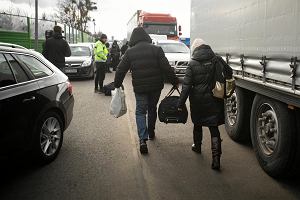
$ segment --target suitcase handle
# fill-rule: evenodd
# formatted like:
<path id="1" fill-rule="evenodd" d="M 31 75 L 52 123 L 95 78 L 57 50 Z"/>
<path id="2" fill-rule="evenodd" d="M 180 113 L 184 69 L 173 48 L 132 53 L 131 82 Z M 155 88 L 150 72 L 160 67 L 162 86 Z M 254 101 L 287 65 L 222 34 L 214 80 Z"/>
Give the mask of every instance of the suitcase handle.
<path id="1" fill-rule="evenodd" d="M 166 96 L 166 97 L 170 97 L 174 92 L 176 90 L 179 94 L 180 96 L 181 94 L 181 93 L 177 87 L 175 86 L 173 86 L 169 92 Z"/>
<path id="2" fill-rule="evenodd" d="M 177 122 L 178 124 L 178 119 L 176 118 L 166 118 L 166 123 L 171 122 Z"/>

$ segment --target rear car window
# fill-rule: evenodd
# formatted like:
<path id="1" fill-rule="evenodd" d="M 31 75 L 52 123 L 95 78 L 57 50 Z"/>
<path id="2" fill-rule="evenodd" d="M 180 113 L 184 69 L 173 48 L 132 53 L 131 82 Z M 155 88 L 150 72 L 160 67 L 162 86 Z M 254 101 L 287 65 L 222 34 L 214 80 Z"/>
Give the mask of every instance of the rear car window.
<path id="1" fill-rule="evenodd" d="M 16 84 L 16 82 L 13 74 L 11 69 L 10 69 L 9 65 L 6 60 L 2 53 L 1 55 L 0 53 L 0 87 L 3 87 L 11 85 Z"/>
<path id="2" fill-rule="evenodd" d="M 22 62 L 33 74 L 35 78 L 42 78 L 51 75 L 53 72 L 47 67 L 45 65 L 35 58 L 31 56 L 23 55 L 16 55 Z"/>
<path id="3" fill-rule="evenodd" d="M 28 77 L 18 62 L 9 54 L 5 54 L 5 56 L 7 60 L 10 64 L 12 70 L 15 76 L 18 83 L 20 83 L 28 81 L 29 79 Z"/>

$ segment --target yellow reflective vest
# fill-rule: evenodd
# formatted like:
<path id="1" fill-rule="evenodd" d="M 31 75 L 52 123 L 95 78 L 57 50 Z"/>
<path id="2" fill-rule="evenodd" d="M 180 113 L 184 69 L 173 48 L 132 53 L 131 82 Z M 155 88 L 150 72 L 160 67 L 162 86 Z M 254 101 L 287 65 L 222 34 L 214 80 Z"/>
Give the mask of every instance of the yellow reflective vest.
<path id="1" fill-rule="evenodd" d="M 105 44 L 104 45 L 101 41 L 97 41 L 95 44 L 94 50 L 95 60 L 97 62 L 106 62 L 107 60 L 108 50 Z"/>

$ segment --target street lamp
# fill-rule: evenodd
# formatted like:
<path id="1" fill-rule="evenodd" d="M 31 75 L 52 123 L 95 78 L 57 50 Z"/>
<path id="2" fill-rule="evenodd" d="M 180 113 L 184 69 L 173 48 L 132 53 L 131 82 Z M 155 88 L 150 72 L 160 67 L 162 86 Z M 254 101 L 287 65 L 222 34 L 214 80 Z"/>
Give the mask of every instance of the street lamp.
<path id="1" fill-rule="evenodd" d="M 93 21 L 94 27 L 94 35 L 96 35 L 95 27 L 96 23 L 95 25 L 95 19 L 91 20 Z"/>

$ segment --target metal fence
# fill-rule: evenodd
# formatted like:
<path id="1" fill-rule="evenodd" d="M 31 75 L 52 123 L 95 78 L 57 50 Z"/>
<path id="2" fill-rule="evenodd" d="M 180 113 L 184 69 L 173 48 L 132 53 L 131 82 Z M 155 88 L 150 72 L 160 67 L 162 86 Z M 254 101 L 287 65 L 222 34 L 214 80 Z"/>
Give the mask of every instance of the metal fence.
<path id="1" fill-rule="evenodd" d="M 0 13 L 0 42 L 11 43 L 21 45 L 27 48 L 32 49 L 34 48 L 35 28 L 35 22 L 34 18 L 9 14 L 5 13 Z M 38 30 L 38 47 L 37 51 L 42 52 L 42 45 L 45 40 L 45 30 L 52 30 L 55 25 L 58 25 L 62 27 L 64 31 L 63 35 L 64 35 L 66 39 L 69 43 L 88 42 L 94 42 L 94 37 L 86 33 L 69 26 L 52 21 L 47 20 L 39 19 Z"/>

